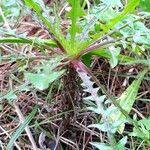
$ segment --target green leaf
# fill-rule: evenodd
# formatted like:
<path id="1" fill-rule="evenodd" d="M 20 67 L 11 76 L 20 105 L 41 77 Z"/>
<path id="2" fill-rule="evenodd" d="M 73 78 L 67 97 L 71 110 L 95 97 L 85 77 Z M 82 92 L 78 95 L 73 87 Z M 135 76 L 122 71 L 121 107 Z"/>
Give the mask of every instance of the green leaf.
<path id="1" fill-rule="evenodd" d="M 43 90 L 48 88 L 50 83 L 52 83 L 54 81 L 64 73 L 64 70 L 60 70 L 62 71 L 54 72 L 49 73 L 51 74 L 41 73 L 36 73 L 38 74 L 32 73 L 25 73 L 25 79 L 29 81 L 38 89 Z"/>
<path id="2" fill-rule="evenodd" d="M 150 12 L 150 1 L 148 0 L 140 0 L 140 7 L 145 11 Z"/>
<path id="3" fill-rule="evenodd" d="M 127 136 L 123 137 L 117 144 L 117 146 L 116 150 L 125 150 L 125 145 L 127 142 Z"/>
<path id="4" fill-rule="evenodd" d="M 113 150 L 113 148 L 111 148 L 111 146 L 107 144 L 103 143 L 95 142 L 90 142 L 90 144 L 94 146 L 100 150 Z"/>
<path id="5" fill-rule="evenodd" d="M 111 28 L 123 18 L 124 18 L 125 15 L 133 11 L 139 4 L 140 0 L 130 0 L 126 6 L 125 6 L 124 10 L 120 13 L 119 14 L 119 15 L 111 20 L 109 25 L 107 25 Z"/>
<path id="6" fill-rule="evenodd" d="M 118 60 L 122 62 L 129 63 L 136 62 L 136 59 L 132 57 L 123 55 L 118 53 L 120 53 L 120 48 L 117 49 L 117 47 L 114 52 L 116 54 L 112 54 L 114 53 L 109 51 L 111 50 L 105 49 L 98 49 L 91 52 L 83 56 L 86 58 L 85 56 L 88 56 L 88 60 L 84 60 L 87 61 L 91 60 L 90 59 L 90 55 L 91 56 L 95 55 L 103 58 L 108 58 L 106 59 L 111 60 L 109 61 L 113 63 L 112 64 L 118 63 Z M 112 56 L 113 55 L 115 56 Z M 113 57 L 115 58 L 112 58 Z"/>
<path id="7" fill-rule="evenodd" d="M 54 13 L 55 17 L 54 21 L 55 19 L 54 25 L 57 36 L 58 35 L 62 37 L 63 37 L 63 34 L 61 29 L 61 25 L 60 18 L 58 14 L 60 13 L 58 12 L 59 10 L 57 2 L 56 1 L 56 6 L 54 3 Z"/>
<path id="8" fill-rule="evenodd" d="M 21 11 L 19 6 L 17 2 L 17 0 L 1 0 L 0 3 L 0 5 L 4 14 L 4 15 L 9 22 L 10 24 L 10 22 L 15 23 L 13 22 L 17 21 L 18 16 L 19 18 L 20 12 Z M 2 18 L 1 20 L 1 14 L 0 17 L 0 24 L 1 22 Z"/>
<path id="9" fill-rule="evenodd" d="M 124 11 L 122 11 L 118 14 L 117 15 L 114 11 L 115 14 L 113 15 L 117 16 L 112 18 L 112 15 L 110 15 L 111 13 L 108 14 L 107 17 L 110 16 L 111 19 L 108 19 L 109 21 L 108 20 L 106 25 L 105 23 L 105 29 L 103 33 L 108 33 L 109 30 L 114 28 L 115 25 L 122 20 L 125 16 L 133 11 L 136 7 L 137 6 L 139 5 L 140 0 L 130 0 L 127 4 L 123 10 Z M 100 32 L 101 33 L 97 33 L 92 37 L 94 37 L 89 44 L 92 44 L 93 43 L 101 37 L 102 33 Z"/>
<path id="10" fill-rule="evenodd" d="M 109 62 L 111 66 L 111 68 L 114 68 L 118 63 L 118 57 L 120 53 L 121 49 L 119 47 L 115 48 L 114 46 L 110 46 L 107 50 L 109 52 L 111 56 L 110 60 L 109 61 Z"/>
<path id="11" fill-rule="evenodd" d="M 149 41 L 150 43 L 150 34 L 149 36 L 150 32 L 146 33 L 149 35 L 142 36 L 141 34 L 143 33 L 139 33 L 139 30 L 137 34 L 135 32 L 135 36 L 133 36 L 133 39 L 135 43 L 141 44 L 145 44 L 150 45 Z M 144 31 L 146 32 L 146 30 Z"/>
<path id="12" fill-rule="evenodd" d="M 52 40 L 50 39 L 46 39 L 32 38 L 21 38 L 10 37 L 6 38 L 0 38 L 0 43 L 16 43 L 20 44 L 18 43 L 23 44 L 21 43 L 25 44 L 29 44 L 32 45 L 33 43 L 39 45 L 47 45 L 52 47 L 56 47 L 56 43 Z"/>
<path id="13" fill-rule="evenodd" d="M 146 119 L 139 120 L 138 123 L 139 127 L 141 130 L 143 134 L 140 133 L 134 126 L 133 131 L 134 132 L 130 133 L 130 136 L 135 136 L 140 138 L 144 140 L 149 140 L 150 138 L 150 118 L 144 118 Z"/>
<path id="14" fill-rule="evenodd" d="M 79 25 L 78 27 L 77 22 L 79 18 L 80 17 L 84 15 L 84 12 L 80 4 L 80 0 L 69 0 L 67 1 L 71 4 L 72 8 L 68 15 L 71 17 L 72 24 L 71 25 L 70 31 L 71 37 L 71 46 L 73 49 L 74 51 L 76 48 L 76 42 L 74 41 L 76 41 L 75 37 L 76 39 L 76 33 L 77 33 L 79 29 Z"/>
<path id="15" fill-rule="evenodd" d="M 48 60 L 41 60 L 39 65 L 33 67 L 33 71 L 32 73 L 30 72 L 26 72 L 24 73 L 25 79 L 29 81 L 37 88 L 41 90 L 43 90 L 47 88 L 48 88 L 49 84 L 51 83 L 59 77 L 64 73 L 64 70 L 60 70 L 56 71 L 56 68 L 63 63 L 60 62 L 65 59 L 65 57 L 61 55 L 55 55 L 55 57 L 52 57 Z"/>
<path id="16" fill-rule="evenodd" d="M 104 124 L 100 123 L 96 124 L 92 124 L 87 127 L 90 128 L 96 128 L 100 130 L 100 131 L 107 132 L 108 131 L 108 127 L 107 129 Z"/>
<path id="17" fill-rule="evenodd" d="M 140 86 L 141 82 L 143 79 L 145 75 L 148 71 L 148 68 L 145 69 L 138 75 L 137 79 L 133 81 L 131 85 L 128 87 L 118 99 L 120 106 L 128 113 L 130 112 L 134 103 L 136 99 L 137 94 Z M 112 121 L 110 122 L 115 122 L 119 120 L 125 120 L 125 116 L 113 105 L 109 107 L 112 109 L 113 107 L 115 111 L 109 116 L 109 119 Z M 122 124 L 119 128 L 118 132 L 122 133 L 124 129 L 124 124 Z"/>
<path id="18" fill-rule="evenodd" d="M 96 124 L 92 124 L 87 127 L 95 128 L 99 129 L 99 130 L 104 132 L 108 132 L 108 126 L 105 125 L 105 123 L 100 123 Z M 121 121 L 121 120 L 115 122 L 109 123 L 109 126 L 111 133 L 115 133 L 117 130 L 118 126 L 119 126 L 123 123 L 125 123 L 125 121 Z M 109 116 L 108 114 L 107 116 Z"/>
<path id="19" fill-rule="evenodd" d="M 150 118 L 145 118 L 143 119 L 138 121 L 139 126 L 140 125 L 143 124 L 146 128 L 146 129 L 150 131 Z"/>
<path id="20" fill-rule="evenodd" d="M 17 96 L 15 92 L 13 91 L 11 91 L 6 94 L 0 97 L 0 101 L 4 99 L 6 99 L 10 101 L 18 99 L 17 98 Z"/>
<path id="21" fill-rule="evenodd" d="M 48 13 L 47 15 L 44 11 L 45 9 L 43 5 L 44 5 L 42 1 L 40 0 L 39 1 L 35 0 L 24 0 L 25 3 L 29 8 L 34 10 L 39 18 L 41 19 L 41 22 L 42 20 L 44 24 L 47 25 L 47 26 L 53 34 L 54 32 L 55 34 L 55 31 L 52 25 L 52 22 L 50 22 L 50 17 L 49 19 Z M 41 4 L 42 2 L 42 6 Z"/>
<path id="22" fill-rule="evenodd" d="M 121 0 L 100 0 L 106 5 L 108 6 L 106 7 L 113 7 L 111 8 L 117 7 L 121 7 L 122 5 L 122 4 Z"/>
<path id="23" fill-rule="evenodd" d="M 150 67 L 150 59 L 136 59 L 138 60 L 133 60 L 132 62 L 132 60 L 128 62 L 124 63 L 121 64 L 127 65 L 140 64 Z"/>
<path id="24" fill-rule="evenodd" d="M 46 12 L 45 10 L 44 12 L 44 8 L 40 6 L 40 4 L 41 0 L 24 0 L 24 1 L 27 6 L 35 11 L 37 15 L 50 31 L 51 33 L 55 35 L 56 38 L 64 49 L 68 49 L 69 47 L 67 42 L 62 34 L 58 34 L 57 30 L 58 32 L 57 28 L 55 29 L 53 25 L 53 24 L 54 23 L 49 21 L 51 20 L 49 16 Z"/>
<path id="25" fill-rule="evenodd" d="M 31 121 L 32 119 L 35 115 L 37 111 L 37 107 L 35 106 L 32 111 L 27 117 L 25 120 L 16 131 L 17 132 L 12 133 L 14 134 L 12 135 L 10 140 L 6 148 L 6 150 L 9 150 L 14 149 L 12 148 L 14 143 L 19 137 L 26 127 Z"/>

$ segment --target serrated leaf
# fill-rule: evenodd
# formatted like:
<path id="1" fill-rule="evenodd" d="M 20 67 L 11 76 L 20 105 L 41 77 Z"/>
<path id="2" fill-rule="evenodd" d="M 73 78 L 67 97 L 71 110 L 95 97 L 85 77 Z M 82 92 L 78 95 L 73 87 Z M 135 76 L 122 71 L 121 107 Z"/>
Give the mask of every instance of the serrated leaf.
<path id="1" fill-rule="evenodd" d="M 12 135 L 10 140 L 6 148 L 6 150 L 10 150 L 14 148 L 12 148 L 14 143 L 19 137 L 26 127 L 30 122 L 35 115 L 37 111 L 37 107 L 34 107 L 32 111 L 27 117 L 25 120 L 16 131 L 17 132 L 12 133 L 14 134 Z"/>
<path id="2" fill-rule="evenodd" d="M 44 7 L 42 4 L 43 7 L 42 7 L 40 6 L 40 2 L 38 2 L 42 0 L 24 0 L 24 1 L 27 6 L 35 11 L 37 15 L 50 31 L 50 32 L 54 34 L 56 38 L 64 49 L 68 49 L 69 48 L 68 44 L 66 40 L 62 34 L 58 34 L 57 30 L 58 31 L 57 27 L 56 30 L 53 25 L 53 23 L 49 17 L 49 16 L 44 9 L 43 6 Z"/>
<path id="3" fill-rule="evenodd" d="M 37 73 L 25 73 L 25 79 L 29 81 L 38 89 L 43 90 L 48 88 L 49 84 L 53 82 L 54 81 L 64 73 L 64 70 L 57 72 L 51 72 L 50 74 L 40 73 L 35 74 Z"/>
<path id="4" fill-rule="evenodd" d="M 44 13 L 44 8 L 40 7 L 44 5 L 41 5 L 42 2 L 42 4 L 44 3 L 40 0 L 39 1 L 33 0 L 24 0 L 24 1 L 27 6 L 35 11 L 37 15 L 43 22 L 50 30 L 54 35 L 55 33 L 55 31 L 53 27 L 52 26 L 52 22 L 48 21 L 51 19 L 48 18 L 48 14 L 46 17 Z"/>
<path id="5" fill-rule="evenodd" d="M 125 123 L 125 121 L 121 121 L 121 120 L 115 122 L 109 123 L 109 126 L 111 133 L 115 133 L 117 130 L 118 126 L 119 126 L 123 123 Z M 96 124 L 92 124 L 87 127 L 91 127 L 99 129 L 100 131 L 107 132 L 108 130 L 108 126 L 105 125 L 105 123 L 100 123 Z"/>
<path id="6" fill-rule="evenodd" d="M 140 64 L 150 67 L 150 59 L 138 59 L 134 61 L 125 62 L 127 63 L 123 63 L 121 64 L 127 65 Z"/>
<path id="7" fill-rule="evenodd" d="M 83 99 L 86 100 L 94 101 L 93 97 L 91 95 L 86 97 Z M 88 91 L 86 90 L 85 90 L 86 92 Z"/>
<path id="8" fill-rule="evenodd" d="M 142 134 L 138 131 L 140 130 L 137 130 L 134 126 L 133 131 L 131 134 L 130 132 L 130 136 L 135 136 L 140 138 L 144 140 L 149 140 L 150 138 L 150 118 L 145 118 L 138 121 L 138 123 L 139 127 L 142 132 Z"/>
<path id="9" fill-rule="evenodd" d="M 140 86 L 141 82 L 143 79 L 145 75 L 148 71 L 148 68 L 144 69 L 138 76 L 137 79 L 132 82 L 132 83 L 123 93 L 118 99 L 120 105 L 125 111 L 129 113 L 131 110 L 134 103 L 136 99 L 137 94 Z M 119 120 L 125 120 L 125 116 L 117 109 L 116 108 L 114 105 L 110 106 L 111 107 L 115 107 L 113 108 L 117 110 L 113 112 L 109 117 L 109 119 L 112 121 L 110 122 L 115 122 Z M 119 130 L 117 130 L 121 133 L 122 133 L 124 129 L 124 125 L 123 123 L 120 127 L 119 125 Z"/>

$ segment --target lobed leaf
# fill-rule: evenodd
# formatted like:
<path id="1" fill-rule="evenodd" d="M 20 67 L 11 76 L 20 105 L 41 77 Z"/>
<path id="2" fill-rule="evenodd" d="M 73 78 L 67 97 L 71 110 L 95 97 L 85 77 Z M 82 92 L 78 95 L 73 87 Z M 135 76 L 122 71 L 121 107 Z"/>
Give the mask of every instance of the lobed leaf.
<path id="1" fill-rule="evenodd" d="M 149 141 L 150 139 L 150 118 L 145 118 L 138 121 L 139 128 L 143 131 L 142 132 L 143 134 L 140 133 L 134 126 L 133 131 L 134 132 L 130 133 L 130 136 L 135 136 L 141 138 L 141 139 Z"/>

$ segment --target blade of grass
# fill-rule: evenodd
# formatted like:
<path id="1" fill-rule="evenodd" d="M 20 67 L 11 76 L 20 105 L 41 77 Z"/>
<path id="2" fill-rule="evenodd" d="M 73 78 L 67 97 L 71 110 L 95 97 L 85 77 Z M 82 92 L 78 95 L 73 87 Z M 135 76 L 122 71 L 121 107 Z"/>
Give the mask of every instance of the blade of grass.
<path id="1" fill-rule="evenodd" d="M 140 85 L 145 75 L 149 70 L 147 67 L 146 69 L 145 69 L 138 75 L 137 79 L 135 79 L 132 83 L 123 93 L 118 99 L 120 106 L 129 114 L 136 99 L 136 97 L 138 93 L 138 91 L 140 87 Z M 120 110 L 116 109 L 110 116 L 110 120 L 113 122 L 115 122 L 119 120 L 124 120 L 125 118 L 125 117 Z M 122 133 L 124 129 L 124 124 L 122 124 L 119 129 L 119 132 Z M 117 107 L 113 106 L 115 105 L 111 106 L 112 109 Z"/>
<path id="2" fill-rule="evenodd" d="M 42 44 L 47 45 L 52 47 L 56 47 L 56 44 L 53 40 L 49 39 L 48 40 L 46 39 L 30 38 L 21 38 L 9 37 L 7 38 L 0 38 L 0 43 L 16 43 L 20 44 L 18 43 L 22 44 L 21 43 L 25 44 L 29 44 L 32 45 L 34 43 L 38 45 L 44 45 Z"/>
<path id="3" fill-rule="evenodd" d="M 4 128 L 3 130 L 3 127 L 0 126 L 0 130 L 6 134 L 10 139 L 11 137 L 8 132 L 8 130 L 7 132 Z M 14 144 L 18 150 L 22 150 L 21 149 L 17 143 L 15 141 Z"/>
<path id="4" fill-rule="evenodd" d="M 37 106 L 35 106 L 32 111 L 27 117 L 24 121 L 16 131 L 11 137 L 11 138 L 6 148 L 6 150 L 11 150 L 15 141 L 19 138 L 21 134 L 25 129 L 31 121 L 32 119 L 35 115 L 37 111 Z"/>
<path id="5" fill-rule="evenodd" d="M 0 13 L 4 22 L 6 27 L 8 31 L 11 31 L 11 29 L 8 23 L 8 21 L 7 21 L 2 9 L 1 8 L 1 4 L 0 7 Z"/>

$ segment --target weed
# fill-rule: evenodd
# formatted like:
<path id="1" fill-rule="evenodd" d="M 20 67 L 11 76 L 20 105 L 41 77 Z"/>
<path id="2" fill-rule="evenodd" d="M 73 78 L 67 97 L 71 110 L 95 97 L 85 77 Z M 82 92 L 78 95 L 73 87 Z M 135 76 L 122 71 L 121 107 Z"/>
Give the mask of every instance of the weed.
<path id="1" fill-rule="evenodd" d="M 38 21 L 42 28 L 46 28 L 51 38 L 47 39 L 43 39 L 38 37 L 29 37 L 26 35 L 17 34 L 8 24 L 6 14 L 2 6 L 0 10 L 2 15 L 2 18 L 7 28 L 2 28 L 0 31 L 1 32 L 0 43 L 12 43 L 24 45 L 28 43 L 31 47 L 27 48 L 27 54 L 20 52 L 19 55 L 13 55 L 12 50 L 8 55 L 2 54 L 0 58 L 1 62 L 8 61 L 12 63 L 17 63 L 20 74 L 19 81 L 15 81 L 21 84 L 20 86 L 14 86 L 6 92 L 1 94 L 0 101 L 7 99 L 9 102 L 16 101 L 18 93 L 26 91 L 37 91 L 41 92 L 47 89 L 54 81 L 58 80 L 69 70 L 73 70 L 77 73 L 74 75 L 75 81 L 77 77 L 81 79 L 84 92 L 84 99 L 87 105 L 87 109 L 101 116 L 99 122 L 90 124 L 88 128 L 95 128 L 107 134 L 107 142 L 102 142 L 90 141 L 91 145 L 103 150 L 120 150 L 125 149 L 125 145 L 127 144 L 127 138 L 132 135 L 140 138 L 144 141 L 150 140 L 149 132 L 149 128 L 146 123 L 150 119 L 146 119 L 138 121 L 136 118 L 132 118 L 129 114 L 135 102 L 141 82 L 146 74 L 148 74 L 150 66 L 150 60 L 148 51 L 150 47 L 150 30 L 143 22 L 144 19 L 150 17 L 149 8 L 144 1 L 136 0 L 125 1 L 117 0 L 102 0 L 91 7 L 90 2 L 91 1 L 85 0 L 82 6 L 80 0 L 68 0 L 67 3 L 68 11 L 62 10 L 65 14 L 58 14 L 59 6 L 57 1 L 54 2 L 54 7 L 53 11 L 48 10 L 43 1 L 39 0 L 23 0 L 17 2 L 28 12 L 33 13 L 33 17 Z M 114 97 L 99 81 L 87 65 L 91 63 L 91 61 L 94 55 L 109 61 L 110 68 L 114 68 L 120 65 L 141 65 L 142 70 L 136 78 L 118 98 Z M 25 129 L 34 148 L 37 149 L 30 135 L 30 132 L 27 127 L 32 118 L 36 115 L 37 108 L 32 110 L 32 111 L 12 136 L 6 148 L 7 150 L 11 149 L 13 144 Z M 116 138 L 117 133 L 123 134 L 125 128 L 125 124 L 129 124 L 133 126 L 133 133 L 128 134 L 120 139 Z M 65 21 L 69 20 L 71 23 L 68 24 L 65 33 L 62 30 L 61 25 L 62 17 Z M 65 97 L 71 105 L 71 109 L 75 110 L 73 104 L 73 100 L 69 96 Z M 39 56 L 35 55 L 33 49 L 39 49 L 36 54 L 41 53 L 45 56 Z M 67 142 L 70 143 L 77 149 L 76 144 L 70 141 Z M 74 94 L 70 93 L 71 97 L 75 97 L 75 91 Z M 88 12 L 86 9 L 86 4 L 88 7 Z M 18 16 L 17 12 L 14 16 Z"/>

